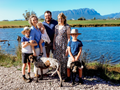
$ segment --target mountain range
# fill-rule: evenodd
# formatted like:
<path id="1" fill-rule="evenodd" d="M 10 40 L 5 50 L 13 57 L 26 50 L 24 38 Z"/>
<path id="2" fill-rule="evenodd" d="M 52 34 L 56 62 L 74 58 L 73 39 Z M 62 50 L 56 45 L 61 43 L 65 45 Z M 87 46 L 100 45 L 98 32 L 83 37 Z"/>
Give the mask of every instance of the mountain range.
<path id="1" fill-rule="evenodd" d="M 53 11 L 52 14 L 52 18 L 57 20 L 57 18 L 58 14 L 62 12 L 63 13 L 64 13 L 67 18 L 67 20 L 73 19 L 76 20 L 81 17 L 84 17 L 86 19 L 91 19 L 95 18 L 98 19 L 102 19 L 115 18 L 120 18 L 120 13 L 117 13 L 105 15 L 101 16 L 103 15 L 99 15 L 101 14 L 99 13 L 93 9 L 86 8 L 82 8 L 80 9 L 69 10 L 63 11 Z M 44 18 L 44 15 L 42 15 L 38 18 Z"/>

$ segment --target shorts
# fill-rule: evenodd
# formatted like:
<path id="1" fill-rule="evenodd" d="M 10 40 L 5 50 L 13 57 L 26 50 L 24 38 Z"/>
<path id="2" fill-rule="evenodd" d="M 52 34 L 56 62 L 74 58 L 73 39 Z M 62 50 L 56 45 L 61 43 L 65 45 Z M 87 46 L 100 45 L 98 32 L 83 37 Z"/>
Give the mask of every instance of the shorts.
<path id="1" fill-rule="evenodd" d="M 29 57 L 29 55 L 32 55 L 34 53 L 22 53 L 22 63 L 25 63 L 30 62 Z"/>
<path id="2" fill-rule="evenodd" d="M 72 57 L 68 57 L 67 68 L 70 68 L 70 66 L 72 62 Z M 76 57 L 76 56 L 75 55 L 75 57 Z M 80 62 L 80 59 L 79 60 Z"/>
<path id="3" fill-rule="evenodd" d="M 49 54 L 51 49 L 52 53 L 53 53 L 53 43 L 51 41 L 48 45 L 47 41 L 45 44 L 46 52 L 46 54 Z"/>

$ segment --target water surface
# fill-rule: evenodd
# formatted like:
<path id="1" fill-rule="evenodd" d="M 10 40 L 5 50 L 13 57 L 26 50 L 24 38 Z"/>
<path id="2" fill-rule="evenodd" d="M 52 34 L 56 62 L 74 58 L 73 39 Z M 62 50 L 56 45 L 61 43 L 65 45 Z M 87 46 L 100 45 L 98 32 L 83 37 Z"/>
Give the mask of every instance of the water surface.
<path id="1" fill-rule="evenodd" d="M 74 28 L 78 29 L 81 34 L 82 32 L 82 34 L 78 36 L 78 40 L 79 38 L 83 43 L 84 47 L 83 45 L 83 52 L 85 51 L 89 53 L 90 59 L 92 61 L 98 61 L 100 59 L 101 55 L 104 55 L 106 59 L 111 58 L 111 63 L 116 63 L 114 64 L 120 63 L 120 50 L 119 52 L 120 48 L 120 27 L 82 27 L 78 28 L 76 27 Z M 10 41 L 5 43 L 4 42 L 0 42 L 0 45 L 3 50 L 5 50 L 6 53 L 9 53 L 14 55 L 16 54 L 15 52 L 17 45 L 18 47 L 17 36 L 21 36 L 22 38 L 21 30 L 22 32 L 23 28 L 6 28 L 4 29 L 0 29 L 0 39 L 3 40 L 8 40 Z M 8 42 L 10 45 L 11 46 L 8 46 Z"/>

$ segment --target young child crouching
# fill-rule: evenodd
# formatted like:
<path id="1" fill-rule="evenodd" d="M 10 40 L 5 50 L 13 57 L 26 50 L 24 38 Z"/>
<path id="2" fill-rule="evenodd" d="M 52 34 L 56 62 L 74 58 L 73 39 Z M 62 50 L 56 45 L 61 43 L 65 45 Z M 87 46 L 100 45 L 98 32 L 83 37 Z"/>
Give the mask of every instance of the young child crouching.
<path id="1" fill-rule="evenodd" d="M 70 66 L 72 62 L 77 61 L 78 61 L 82 51 L 82 47 L 83 45 L 81 41 L 77 39 L 78 35 L 82 34 L 77 32 L 79 31 L 76 29 L 72 29 L 70 35 L 72 36 L 72 40 L 68 42 L 68 46 L 67 44 L 68 47 L 67 48 L 69 55 L 68 54 L 69 59 L 68 57 L 67 68 L 67 79 L 66 77 L 65 82 L 67 82 L 71 81 L 70 74 Z M 83 84 L 82 75 L 82 68 L 80 68 L 78 69 L 79 75 L 79 83 Z"/>
<path id="2" fill-rule="evenodd" d="M 21 40 L 22 50 L 22 64 L 23 62 L 22 68 L 22 72 L 23 80 L 26 82 L 30 82 L 31 81 L 30 72 L 30 64 L 29 55 L 30 55 L 34 54 L 32 52 L 32 48 L 37 45 L 37 43 L 35 40 L 33 44 L 32 42 L 31 44 L 29 36 L 30 32 L 30 31 L 29 27 L 25 27 L 21 33 L 26 36 L 23 36 Z M 25 75 L 26 62 L 28 65 L 28 78 L 29 76 L 28 80 Z"/>

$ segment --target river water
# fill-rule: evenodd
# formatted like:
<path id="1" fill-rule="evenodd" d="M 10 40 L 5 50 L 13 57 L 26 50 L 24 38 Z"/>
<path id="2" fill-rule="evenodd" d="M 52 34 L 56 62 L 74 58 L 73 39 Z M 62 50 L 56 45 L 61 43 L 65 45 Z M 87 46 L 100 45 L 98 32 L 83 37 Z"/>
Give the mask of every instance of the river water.
<path id="1" fill-rule="evenodd" d="M 103 55 L 105 60 L 111 60 L 111 63 L 116 64 L 120 63 L 120 27 L 81 27 L 77 28 L 79 27 L 73 27 L 77 29 L 78 29 L 80 33 L 83 33 L 77 37 L 79 38 L 78 39 L 82 41 L 83 43 L 83 52 L 87 52 L 89 57 L 90 61 L 99 61 L 101 56 Z M 22 32 L 23 28 L 8 28 L 2 29 L 1 27 L 0 32 L 0 40 L 6 40 L 10 41 L 5 43 L 4 42 L 0 42 L 1 49 L 6 51 L 4 52 L 7 53 L 15 55 L 16 54 L 15 52 L 17 45 L 18 47 L 17 36 L 21 36 L 22 38 L 21 30 Z M 8 42 L 11 45 L 9 46 L 8 47 Z M 71 29 L 73 29 L 72 27 Z"/>

